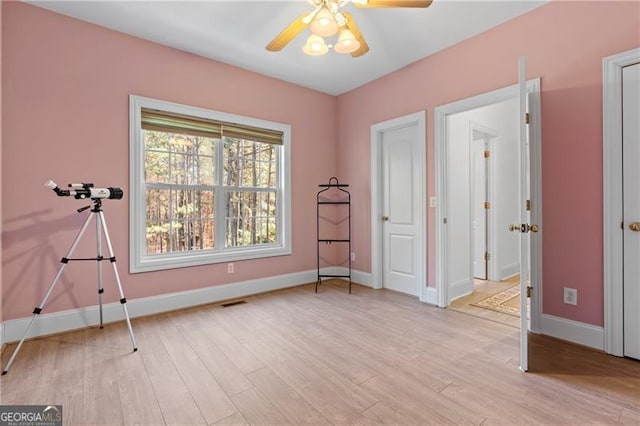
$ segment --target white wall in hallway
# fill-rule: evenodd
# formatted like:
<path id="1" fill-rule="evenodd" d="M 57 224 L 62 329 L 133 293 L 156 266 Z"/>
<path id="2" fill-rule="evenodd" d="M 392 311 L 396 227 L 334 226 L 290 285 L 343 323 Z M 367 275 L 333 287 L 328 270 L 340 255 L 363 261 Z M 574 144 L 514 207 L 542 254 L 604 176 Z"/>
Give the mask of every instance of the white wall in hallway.
<path id="1" fill-rule="evenodd" d="M 509 224 L 518 222 L 518 192 L 519 188 L 518 177 L 519 160 L 518 145 L 518 100 L 514 99 L 450 116 L 448 120 L 449 144 L 448 178 L 450 195 L 448 217 L 450 241 L 450 286 L 465 286 L 470 292 L 472 287 L 470 246 L 471 242 L 470 227 L 471 219 L 470 198 L 470 122 L 495 130 L 499 134 L 492 142 L 492 180 L 491 209 L 496 219 L 496 233 L 495 250 L 490 254 L 496 258 L 499 280 L 519 272 L 517 235 L 508 231 Z M 495 271 L 489 271 L 493 277 Z"/>

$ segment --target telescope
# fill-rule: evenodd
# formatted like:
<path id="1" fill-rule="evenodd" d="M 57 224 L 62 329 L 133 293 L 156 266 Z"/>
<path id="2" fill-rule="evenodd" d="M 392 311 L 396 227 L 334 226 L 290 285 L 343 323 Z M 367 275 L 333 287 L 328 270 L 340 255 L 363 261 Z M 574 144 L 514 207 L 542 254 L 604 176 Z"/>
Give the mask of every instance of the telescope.
<path id="1" fill-rule="evenodd" d="M 100 328 L 103 328 L 103 310 L 102 297 L 104 290 L 102 283 L 102 261 L 108 261 L 113 269 L 120 298 L 120 303 L 123 309 L 134 353 L 138 349 L 131 324 L 123 289 L 116 264 L 116 260 L 104 216 L 101 199 L 121 199 L 123 195 L 123 189 L 114 187 L 102 188 L 94 188 L 93 183 L 68 184 L 69 189 L 63 190 L 51 179 L 44 183 L 47 188 L 51 189 L 59 196 L 72 196 L 77 199 L 91 198 L 93 204 L 76 210 L 80 213 L 90 208 L 90 212 L 87 216 L 83 226 L 74 240 L 66 256 L 62 258 L 60 267 L 42 301 L 33 311 L 33 316 L 27 326 L 21 339 L 12 354 L 1 375 L 6 375 L 20 350 L 36 318 L 40 315 L 59 280 L 63 271 L 70 261 L 86 261 L 93 260 L 97 261 L 98 279 L 98 295 Z M 73 253 L 93 217 L 96 217 L 96 240 L 97 256 L 90 258 L 72 258 Z M 108 257 L 103 256 L 102 247 L 103 235 L 106 241 L 109 253 Z"/>
<path id="2" fill-rule="evenodd" d="M 56 183 L 49 179 L 45 184 L 46 187 L 53 190 L 58 196 L 72 196 L 76 199 L 84 199 L 88 198 L 93 199 L 123 199 L 123 190 L 118 187 L 95 188 L 93 183 L 72 183 L 67 186 L 72 189 L 65 190 L 61 189 Z"/>

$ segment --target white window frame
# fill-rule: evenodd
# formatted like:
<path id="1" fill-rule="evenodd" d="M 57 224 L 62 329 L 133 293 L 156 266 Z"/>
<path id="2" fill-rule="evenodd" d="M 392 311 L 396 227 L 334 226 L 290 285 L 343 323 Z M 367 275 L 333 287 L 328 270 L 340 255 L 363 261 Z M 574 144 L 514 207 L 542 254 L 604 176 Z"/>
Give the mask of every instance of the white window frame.
<path id="1" fill-rule="evenodd" d="M 291 129 L 290 125 L 201 108 L 134 95 L 130 95 L 130 122 L 130 171 L 129 204 L 130 224 L 129 228 L 130 240 L 130 273 L 136 273 L 260 258 L 287 255 L 291 255 L 291 200 L 290 157 Z M 279 131 L 283 133 L 282 149 L 278 158 L 278 180 L 276 214 L 276 221 L 278 232 L 278 243 L 254 246 L 226 248 L 217 244 L 214 249 L 147 255 L 146 250 L 146 192 L 144 176 L 144 143 L 141 126 L 141 108 L 146 108 L 169 112 Z M 218 215 L 225 209 L 217 207 L 223 204 L 216 203 L 216 241 L 220 241 L 219 232 L 226 232 L 225 218 Z M 223 194 L 216 193 L 216 200 L 224 200 Z"/>

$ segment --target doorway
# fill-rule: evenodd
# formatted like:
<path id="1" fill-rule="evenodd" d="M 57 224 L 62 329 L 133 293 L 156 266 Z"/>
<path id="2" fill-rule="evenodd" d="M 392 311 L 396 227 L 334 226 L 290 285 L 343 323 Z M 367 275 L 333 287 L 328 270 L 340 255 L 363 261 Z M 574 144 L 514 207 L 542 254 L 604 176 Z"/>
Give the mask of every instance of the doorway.
<path id="1" fill-rule="evenodd" d="M 513 97 L 487 105 L 449 115 L 447 121 L 448 147 L 447 177 L 454 190 L 449 198 L 448 206 L 450 285 L 450 308 L 459 311 L 519 328 L 520 317 L 519 282 L 519 238 L 508 231 L 508 226 L 518 218 L 519 190 L 518 174 L 520 158 L 518 116 L 518 97 Z M 461 159 L 468 155 L 470 159 L 466 165 Z M 467 245 L 470 249 L 468 257 L 464 251 Z M 464 193 L 469 193 L 469 199 L 465 200 Z"/>
<path id="2" fill-rule="evenodd" d="M 604 197 L 605 280 L 604 284 L 605 316 L 605 351 L 610 354 L 640 359 L 640 314 L 637 308 L 640 303 L 640 269 L 637 260 L 640 256 L 640 191 L 637 184 L 640 175 L 638 171 L 640 160 L 640 128 L 638 122 L 640 111 L 640 49 L 635 49 L 603 59 Z"/>
<path id="3" fill-rule="evenodd" d="M 426 180 L 426 117 L 425 112 L 421 112 L 374 124 L 371 128 L 371 209 L 372 283 L 374 288 L 386 288 L 415 296 L 424 302 L 426 295 L 426 207 L 425 202 Z"/>
<path id="4" fill-rule="evenodd" d="M 492 184 L 496 184 L 491 165 L 491 156 L 498 133 L 495 129 L 490 128 L 470 120 L 470 179 L 470 202 L 472 217 L 471 245 L 473 249 L 473 280 L 488 280 L 489 276 L 490 267 L 491 253 L 489 243 L 494 238 L 491 234 L 493 230 L 492 215 L 493 211 L 491 207 L 496 205 L 492 201 L 493 197 Z"/>
<path id="5" fill-rule="evenodd" d="M 533 118 L 529 126 L 526 148 L 531 150 L 531 165 L 530 176 L 523 175 L 519 180 L 520 170 L 528 171 L 521 165 L 519 115 L 494 122 L 485 119 L 499 109 L 519 111 L 518 86 L 511 86 L 439 107 L 435 111 L 436 187 L 438 203 L 436 207 L 436 278 L 438 306 L 447 307 L 455 299 L 474 292 L 473 249 L 477 250 L 472 243 L 473 234 L 472 208 L 469 203 L 472 180 L 470 175 L 469 144 L 451 144 L 451 140 L 468 141 L 469 137 L 456 136 L 465 125 L 455 126 L 456 121 L 479 123 L 494 130 L 497 134 L 490 155 L 489 171 L 496 177 L 490 179 L 489 192 L 489 265 L 487 277 L 495 283 L 518 279 L 520 271 L 520 238 L 508 230 L 511 225 L 521 221 L 520 196 L 521 188 L 518 181 L 530 184 L 531 190 L 527 205 L 530 209 L 531 219 L 527 222 L 540 225 L 541 219 L 540 186 L 540 100 L 539 95 L 540 79 L 534 79 L 526 83 L 528 110 Z M 524 278 L 531 283 L 531 321 L 528 327 L 529 331 L 537 331 L 541 307 L 536 301 L 541 300 L 541 231 L 536 237 L 530 239 L 531 259 L 531 275 Z M 474 112 L 478 113 L 478 117 L 472 117 Z M 471 127 L 467 124 L 467 133 Z"/>

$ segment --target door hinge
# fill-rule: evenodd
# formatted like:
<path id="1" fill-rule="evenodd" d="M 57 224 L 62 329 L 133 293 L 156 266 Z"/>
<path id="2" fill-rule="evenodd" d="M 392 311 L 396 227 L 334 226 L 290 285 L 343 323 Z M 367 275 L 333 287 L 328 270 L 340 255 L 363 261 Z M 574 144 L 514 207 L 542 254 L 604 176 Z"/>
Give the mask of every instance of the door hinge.
<path id="1" fill-rule="evenodd" d="M 530 124 L 530 115 L 531 114 L 527 113 L 525 115 L 525 122 L 526 124 Z"/>
<path id="2" fill-rule="evenodd" d="M 490 209 L 490 202 L 486 201 L 485 203 L 484 201 L 484 209 Z"/>
<path id="3" fill-rule="evenodd" d="M 489 158 L 490 156 L 490 152 L 489 150 L 485 150 L 483 154 L 484 156 L 484 158 Z"/>
<path id="4" fill-rule="evenodd" d="M 529 211 L 531 210 L 531 200 L 526 200 L 526 210 Z"/>
<path id="5" fill-rule="evenodd" d="M 485 254 L 484 258 L 487 262 L 488 261 L 490 260 L 490 256 L 489 252 L 485 252 Z"/>
<path id="6" fill-rule="evenodd" d="M 533 287 L 529 286 L 527 286 L 527 291 L 526 289 L 527 294 L 527 298 L 531 298 L 532 296 Z"/>

